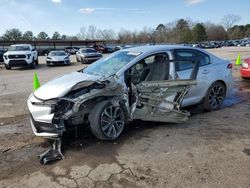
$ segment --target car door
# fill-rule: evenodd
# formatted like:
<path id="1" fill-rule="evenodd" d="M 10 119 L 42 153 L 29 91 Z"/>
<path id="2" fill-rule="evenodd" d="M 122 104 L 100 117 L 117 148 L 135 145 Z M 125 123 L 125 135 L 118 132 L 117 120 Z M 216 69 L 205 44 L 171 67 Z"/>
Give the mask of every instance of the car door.
<path id="1" fill-rule="evenodd" d="M 174 122 L 174 123 L 186 121 L 190 113 L 180 109 L 181 104 L 185 96 L 188 92 L 191 86 L 196 85 L 196 79 L 198 71 L 198 64 L 194 64 L 194 65 L 187 79 L 180 79 L 170 80 L 169 78 L 158 80 L 146 80 L 142 81 L 135 85 L 137 97 L 138 98 L 137 103 L 137 107 L 133 114 L 133 119 L 140 119 L 146 121 L 169 122 Z M 166 60 L 165 64 L 166 63 L 173 63 L 173 60 Z M 160 68 L 165 67 L 160 64 Z M 175 98 L 172 100 L 167 100 L 170 98 Z M 148 60 L 143 60 L 146 62 Z"/>
<path id="2" fill-rule="evenodd" d="M 210 84 L 209 79 L 212 75 L 212 71 L 209 65 L 210 65 L 210 59 L 208 55 L 199 51 L 191 49 L 178 49 L 174 51 L 174 52 L 176 67 L 177 77 L 180 79 L 187 79 L 189 75 L 192 70 L 193 62 L 197 62 L 199 65 L 199 69 L 197 77 L 197 85 L 191 87 L 189 93 L 188 93 L 183 101 L 182 106 L 187 106 L 199 103 L 203 98 L 205 95 L 208 88 Z"/>

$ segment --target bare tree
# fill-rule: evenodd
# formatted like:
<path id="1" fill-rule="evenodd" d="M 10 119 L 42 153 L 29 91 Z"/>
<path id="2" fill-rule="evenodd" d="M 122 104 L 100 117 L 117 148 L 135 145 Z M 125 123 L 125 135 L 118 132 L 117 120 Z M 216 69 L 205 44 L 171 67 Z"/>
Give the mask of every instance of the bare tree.
<path id="1" fill-rule="evenodd" d="M 131 32 L 131 31 L 125 29 L 121 29 L 118 34 L 118 39 L 120 43 L 125 44 L 125 43 L 129 44 L 133 43 L 133 36 Z"/>
<path id="2" fill-rule="evenodd" d="M 207 39 L 211 41 L 212 39 L 212 41 L 214 40 L 218 41 L 216 40 L 226 40 L 227 38 L 227 33 L 222 25 L 216 25 L 212 23 L 206 23 L 205 26 L 207 34 Z"/>
<path id="3" fill-rule="evenodd" d="M 114 31 L 111 29 L 105 29 L 101 31 L 101 37 L 103 40 L 112 41 L 116 39 L 116 35 Z"/>
<path id="4" fill-rule="evenodd" d="M 87 38 L 92 40 L 96 39 L 96 35 L 97 29 L 94 25 L 91 25 L 88 27 Z"/>
<path id="5" fill-rule="evenodd" d="M 86 37 L 86 28 L 85 27 L 81 27 L 80 31 L 81 32 L 77 34 L 77 37 L 82 40 L 84 40 Z"/>
<path id="6" fill-rule="evenodd" d="M 226 15 L 223 17 L 221 22 L 225 29 L 227 30 L 233 26 L 233 25 L 241 20 L 241 17 L 239 15 L 229 14 L 227 15 Z"/>

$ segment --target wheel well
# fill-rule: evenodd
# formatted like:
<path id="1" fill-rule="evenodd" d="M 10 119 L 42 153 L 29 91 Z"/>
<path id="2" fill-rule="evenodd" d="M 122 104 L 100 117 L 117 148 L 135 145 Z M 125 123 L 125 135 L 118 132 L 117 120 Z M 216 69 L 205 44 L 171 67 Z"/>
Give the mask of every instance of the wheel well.
<path id="1" fill-rule="evenodd" d="M 217 82 L 218 82 L 222 83 L 225 87 L 225 93 L 226 91 L 225 96 L 227 93 L 227 88 L 226 83 L 222 80 L 217 80 L 213 82 L 209 87 L 213 84 Z M 203 103 L 204 101 L 209 88 L 208 88 L 205 95 L 199 103 Z"/>
<path id="2" fill-rule="evenodd" d="M 219 82 L 223 84 L 225 87 L 225 93 L 226 91 L 225 96 L 227 93 L 227 87 L 226 83 L 222 80 L 218 80 L 213 83 L 218 82 Z"/>
<path id="3" fill-rule="evenodd" d="M 98 96 L 100 97 L 96 97 L 89 100 L 83 103 L 84 106 L 85 104 L 88 108 L 88 110 L 87 117 L 89 114 L 93 109 L 96 104 L 102 101 L 106 100 L 110 100 L 115 96 Z M 120 101 L 120 105 L 121 105 L 123 109 L 125 114 L 126 122 L 128 122 L 129 116 L 128 112 L 125 105 L 122 101 Z"/>

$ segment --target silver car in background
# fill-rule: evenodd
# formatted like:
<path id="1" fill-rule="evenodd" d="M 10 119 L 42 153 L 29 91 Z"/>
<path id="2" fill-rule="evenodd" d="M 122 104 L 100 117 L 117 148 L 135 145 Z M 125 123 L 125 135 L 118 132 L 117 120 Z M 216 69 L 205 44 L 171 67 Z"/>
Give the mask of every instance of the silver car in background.
<path id="1" fill-rule="evenodd" d="M 76 52 L 76 58 L 77 62 L 88 63 L 93 62 L 103 57 L 103 56 L 99 51 L 98 53 L 95 49 L 91 48 L 80 48 L 82 49 L 78 49 L 80 50 Z"/>
<path id="2" fill-rule="evenodd" d="M 69 127 L 80 124 L 89 124 L 90 128 L 94 135 L 100 139 L 107 140 L 112 140 L 118 137 L 121 133 L 126 123 L 135 119 L 148 121 L 169 122 L 182 122 L 187 120 L 190 114 L 181 108 L 187 106 L 197 104 L 203 105 L 206 110 L 216 110 L 220 108 L 226 95 L 229 95 L 232 87 L 232 65 L 230 61 L 221 59 L 201 49 L 192 48 L 192 47 L 156 45 L 157 46 L 148 46 L 138 47 L 121 50 L 108 57 L 103 58 L 80 71 L 61 76 L 45 84 L 31 94 L 28 100 L 28 106 L 31 116 L 31 125 L 34 132 L 37 136 L 56 137 L 60 137 L 65 130 Z"/>
<path id="3" fill-rule="evenodd" d="M 70 55 L 64 51 L 60 50 L 61 51 L 57 50 L 59 51 L 50 51 L 46 59 L 46 63 L 48 66 L 51 65 L 69 65 L 71 63 L 70 60 Z"/>

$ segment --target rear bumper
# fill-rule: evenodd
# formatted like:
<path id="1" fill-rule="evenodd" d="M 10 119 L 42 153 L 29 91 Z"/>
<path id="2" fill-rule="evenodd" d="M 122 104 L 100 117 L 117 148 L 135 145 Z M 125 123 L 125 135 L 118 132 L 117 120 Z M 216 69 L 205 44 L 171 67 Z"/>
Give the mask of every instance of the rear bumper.
<path id="1" fill-rule="evenodd" d="M 241 76 L 242 77 L 250 78 L 250 69 L 245 69 L 241 68 L 240 70 Z"/>

